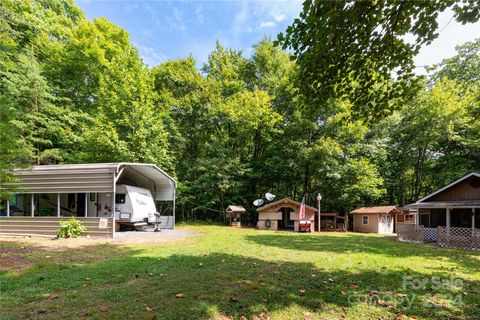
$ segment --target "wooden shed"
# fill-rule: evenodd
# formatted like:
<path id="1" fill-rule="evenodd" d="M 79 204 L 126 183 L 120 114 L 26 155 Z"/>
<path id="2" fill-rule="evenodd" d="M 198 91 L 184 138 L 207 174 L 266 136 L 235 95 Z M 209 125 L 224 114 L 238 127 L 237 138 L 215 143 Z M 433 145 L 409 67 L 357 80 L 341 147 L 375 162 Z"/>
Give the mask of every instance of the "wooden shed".
<path id="1" fill-rule="evenodd" d="M 259 220 L 257 224 L 258 228 L 262 230 L 287 230 L 300 231 L 300 227 L 299 214 L 301 203 L 295 201 L 287 198 L 285 198 L 265 205 L 257 209 L 259 216 Z M 314 220 L 317 209 L 311 206 L 305 205 L 305 221 L 309 222 L 311 231 L 315 230 L 314 225 Z"/>
<path id="2" fill-rule="evenodd" d="M 233 205 L 229 205 L 226 210 L 226 215 L 230 220 L 230 226 L 233 227 L 241 227 L 241 214 L 242 214 L 247 211 L 246 210 L 243 206 Z"/>
<path id="3" fill-rule="evenodd" d="M 355 232 L 373 233 L 386 234 L 390 234 L 394 233 L 395 217 L 396 215 L 402 212 L 395 206 L 376 206 L 374 207 L 363 207 L 352 211 L 353 217 L 353 228 Z"/>

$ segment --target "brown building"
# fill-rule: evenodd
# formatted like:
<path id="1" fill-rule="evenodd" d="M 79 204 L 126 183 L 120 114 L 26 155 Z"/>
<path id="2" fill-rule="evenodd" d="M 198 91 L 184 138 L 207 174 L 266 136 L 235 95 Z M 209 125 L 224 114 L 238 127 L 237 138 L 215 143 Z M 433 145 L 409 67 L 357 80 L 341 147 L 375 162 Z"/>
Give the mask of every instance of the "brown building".
<path id="1" fill-rule="evenodd" d="M 397 207 L 393 206 L 376 206 L 374 207 L 363 207 L 355 210 L 351 212 L 353 216 L 353 228 L 355 232 L 372 233 L 386 234 L 390 234 L 394 233 L 395 216 L 401 212 Z"/>
<path id="2" fill-rule="evenodd" d="M 417 224 L 428 228 L 445 227 L 453 227 L 470 228 L 474 229 L 480 225 L 480 174 L 473 172 L 430 194 L 414 203 L 405 207 L 416 210 Z"/>
<path id="3" fill-rule="evenodd" d="M 415 211 L 416 217 L 416 225 L 398 224 L 397 236 L 397 240 L 418 243 L 435 242 L 442 247 L 456 247 L 476 250 L 480 250 L 480 211 L 480 174 L 473 172 L 432 193 L 412 204 L 405 207 Z"/>
<path id="4" fill-rule="evenodd" d="M 257 209 L 259 216 L 259 220 L 257 224 L 258 228 L 262 230 L 288 230 L 299 231 L 300 229 L 299 212 L 301 203 L 292 200 L 287 198 L 285 198 L 265 205 Z M 315 214 L 318 210 L 311 206 L 305 205 L 305 221 L 309 223 L 311 231 L 315 230 L 314 225 Z"/>

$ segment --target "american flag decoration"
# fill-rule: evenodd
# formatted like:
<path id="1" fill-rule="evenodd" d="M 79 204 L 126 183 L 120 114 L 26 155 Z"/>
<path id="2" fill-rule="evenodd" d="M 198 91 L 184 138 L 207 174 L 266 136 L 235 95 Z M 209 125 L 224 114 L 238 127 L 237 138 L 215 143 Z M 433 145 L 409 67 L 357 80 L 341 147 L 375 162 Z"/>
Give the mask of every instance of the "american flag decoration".
<path id="1" fill-rule="evenodd" d="M 299 213 L 299 220 L 301 221 L 305 219 L 305 195 L 302 199 L 302 200 Z"/>

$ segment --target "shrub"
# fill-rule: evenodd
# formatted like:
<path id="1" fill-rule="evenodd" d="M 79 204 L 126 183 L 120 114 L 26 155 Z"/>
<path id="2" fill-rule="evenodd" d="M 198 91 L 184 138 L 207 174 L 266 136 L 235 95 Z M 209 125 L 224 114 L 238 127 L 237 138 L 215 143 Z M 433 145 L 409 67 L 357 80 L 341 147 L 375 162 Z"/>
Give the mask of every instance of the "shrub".
<path id="1" fill-rule="evenodd" d="M 60 221 L 60 228 L 57 232 L 57 237 L 60 238 L 70 238 L 70 237 L 74 238 L 78 237 L 81 233 L 86 231 L 87 229 L 81 222 L 74 217 L 72 216 L 69 220 L 65 221 L 64 220 Z"/>

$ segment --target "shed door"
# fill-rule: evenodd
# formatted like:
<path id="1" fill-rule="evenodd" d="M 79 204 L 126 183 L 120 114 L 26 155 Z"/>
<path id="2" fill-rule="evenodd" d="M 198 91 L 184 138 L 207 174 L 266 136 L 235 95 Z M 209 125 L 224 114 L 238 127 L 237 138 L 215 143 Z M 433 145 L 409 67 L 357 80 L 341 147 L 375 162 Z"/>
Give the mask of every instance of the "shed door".
<path id="1" fill-rule="evenodd" d="M 393 233 L 393 216 L 391 215 L 381 215 L 380 218 L 380 233 L 386 234 L 387 233 Z"/>

